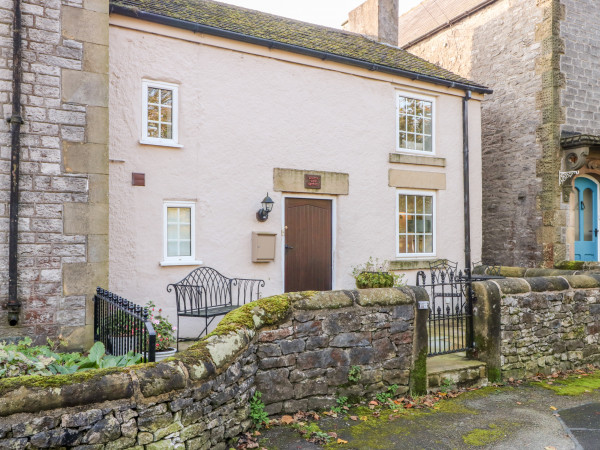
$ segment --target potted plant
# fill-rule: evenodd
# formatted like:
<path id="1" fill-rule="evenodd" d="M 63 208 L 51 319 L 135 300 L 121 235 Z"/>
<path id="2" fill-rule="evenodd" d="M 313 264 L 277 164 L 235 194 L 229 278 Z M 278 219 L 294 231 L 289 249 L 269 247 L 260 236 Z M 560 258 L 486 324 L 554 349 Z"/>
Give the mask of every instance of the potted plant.
<path id="1" fill-rule="evenodd" d="M 354 267 L 352 273 L 356 283 L 356 287 L 360 289 L 375 288 L 387 288 L 397 286 L 404 286 L 406 283 L 404 274 L 396 274 L 391 272 L 389 268 L 389 260 L 380 261 L 376 258 L 370 257 L 366 263 Z"/>
<path id="2" fill-rule="evenodd" d="M 176 353 L 175 342 L 175 334 L 177 327 L 173 326 L 167 317 L 163 316 L 161 308 L 157 308 L 155 304 L 151 301 L 149 301 L 146 306 L 149 313 L 149 318 L 153 326 L 156 333 L 156 340 L 155 361 L 159 361 L 174 355 Z"/>

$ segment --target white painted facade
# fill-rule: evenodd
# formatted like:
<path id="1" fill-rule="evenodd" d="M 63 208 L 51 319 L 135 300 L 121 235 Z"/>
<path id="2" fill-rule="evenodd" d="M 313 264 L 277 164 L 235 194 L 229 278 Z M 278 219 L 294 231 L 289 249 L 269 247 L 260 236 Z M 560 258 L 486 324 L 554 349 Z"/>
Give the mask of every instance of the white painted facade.
<path id="1" fill-rule="evenodd" d="M 195 202 L 195 259 L 225 275 L 265 280 L 264 296 L 282 292 L 284 288 L 284 197 L 325 197 L 333 200 L 333 289 L 353 289 L 352 267 L 365 262 L 371 256 L 392 261 L 445 258 L 464 264 L 462 128 L 462 91 L 318 59 L 114 15 L 110 18 L 110 290 L 140 304 L 152 299 L 175 320 L 175 298 L 165 287 L 185 277 L 195 266 L 164 265 L 164 202 Z M 446 189 L 429 190 L 435 195 L 435 256 L 397 258 L 397 191 L 410 192 L 410 186 L 389 186 L 389 169 L 423 172 L 424 183 L 431 174 L 445 173 Z M 389 163 L 389 154 L 397 152 L 397 92 L 433 99 L 435 106 L 434 157 L 445 159 L 445 166 Z M 177 85 L 179 94 L 178 147 L 140 144 L 143 117 L 142 84 L 145 79 Z M 335 172 L 349 174 L 349 195 L 317 195 L 274 191 L 273 168 Z M 481 152 L 480 103 L 483 97 L 477 94 L 469 103 L 472 261 L 481 259 Z M 276 232 L 278 250 L 274 263 L 251 263 L 251 232 Z M 267 222 L 258 222 L 255 215 L 266 192 L 276 202 Z M 145 186 L 132 186 L 132 173 L 145 173 Z M 192 320 L 182 323 L 184 336 L 191 333 Z M 408 280 L 413 284 L 416 271 L 410 271 Z"/>

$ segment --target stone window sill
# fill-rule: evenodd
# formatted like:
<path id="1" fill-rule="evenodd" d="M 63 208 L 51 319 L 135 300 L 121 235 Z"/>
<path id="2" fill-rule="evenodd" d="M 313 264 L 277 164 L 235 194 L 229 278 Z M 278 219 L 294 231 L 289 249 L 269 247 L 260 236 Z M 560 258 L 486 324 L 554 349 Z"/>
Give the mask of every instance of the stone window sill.
<path id="1" fill-rule="evenodd" d="M 164 142 L 148 140 L 141 139 L 139 142 L 140 144 L 145 145 L 160 146 L 164 147 L 177 148 L 183 148 L 183 145 L 177 143 L 171 142 Z"/>
<path id="2" fill-rule="evenodd" d="M 389 153 L 389 162 L 392 163 L 404 164 L 421 165 L 429 166 L 446 167 L 446 159 L 444 158 L 430 156 L 426 156 L 412 155 L 400 153 Z"/>
<path id="3" fill-rule="evenodd" d="M 168 266 L 197 266 L 203 264 L 203 262 L 198 260 L 187 260 L 185 261 L 161 261 L 160 260 L 159 265 L 163 267 Z"/>
<path id="4" fill-rule="evenodd" d="M 390 270 L 421 270 L 430 268 L 429 264 L 440 260 L 438 257 L 433 259 L 407 260 L 400 260 L 390 261 Z"/>

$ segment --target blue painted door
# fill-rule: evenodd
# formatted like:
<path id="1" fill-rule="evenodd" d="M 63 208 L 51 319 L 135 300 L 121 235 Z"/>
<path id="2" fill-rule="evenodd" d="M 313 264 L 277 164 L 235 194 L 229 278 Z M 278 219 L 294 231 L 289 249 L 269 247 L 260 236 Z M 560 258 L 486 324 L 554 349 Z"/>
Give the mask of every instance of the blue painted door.
<path id="1" fill-rule="evenodd" d="M 575 228 L 575 260 L 584 261 L 598 261 L 598 188 L 596 183 L 586 178 L 577 178 L 575 181 L 575 188 L 578 200 Z"/>

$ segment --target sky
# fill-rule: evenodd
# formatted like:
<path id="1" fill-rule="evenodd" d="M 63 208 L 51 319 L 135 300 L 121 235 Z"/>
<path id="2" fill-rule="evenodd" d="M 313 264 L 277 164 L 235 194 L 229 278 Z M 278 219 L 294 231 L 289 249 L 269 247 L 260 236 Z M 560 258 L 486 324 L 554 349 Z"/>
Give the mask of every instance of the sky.
<path id="1" fill-rule="evenodd" d="M 245 7 L 300 20 L 313 23 L 332 27 L 341 28 L 341 24 L 347 20 L 348 12 L 363 3 L 365 0 L 219 0 L 223 2 Z M 400 15 L 418 4 L 423 0 L 399 0 L 399 5 Z"/>

